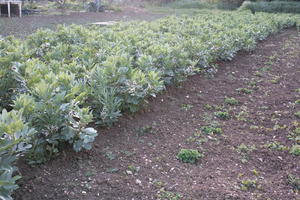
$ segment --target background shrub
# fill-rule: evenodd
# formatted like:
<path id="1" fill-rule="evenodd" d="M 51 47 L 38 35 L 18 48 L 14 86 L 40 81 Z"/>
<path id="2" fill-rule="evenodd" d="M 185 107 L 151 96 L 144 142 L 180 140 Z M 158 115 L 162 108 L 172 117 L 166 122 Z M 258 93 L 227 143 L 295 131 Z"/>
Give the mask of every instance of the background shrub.
<path id="1" fill-rule="evenodd" d="M 290 1 L 273 1 L 269 2 L 263 1 L 253 2 L 245 1 L 239 9 L 242 10 L 251 10 L 257 12 L 279 13 L 300 13 L 300 2 Z"/>

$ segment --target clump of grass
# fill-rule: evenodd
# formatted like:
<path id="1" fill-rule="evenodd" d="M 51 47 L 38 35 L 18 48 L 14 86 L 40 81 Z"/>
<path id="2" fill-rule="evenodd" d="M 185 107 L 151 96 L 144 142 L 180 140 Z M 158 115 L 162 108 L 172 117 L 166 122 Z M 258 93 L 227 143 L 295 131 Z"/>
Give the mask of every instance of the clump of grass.
<path id="1" fill-rule="evenodd" d="M 230 118 L 229 113 L 226 111 L 218 111 L 213 114 L 220 119 L 226 120 Z"/>
<path id="2" fill-rule="evenodd" d="M 181 149 L 177 155 L 176 158 L 185 163 L 192 163 L 192 164 L 196 163 L 199 159 L 203 157 L 203 154 L 198 151 L 199 150 L 189 149 Z"/>
<path id="3" fill-rule="evenodd" d="M 245 191 L 247 191 L 251 189 L 255 189 L 259 188 L 259 186 L 257 180 L 253 179 L 255 180 L 248 179 L 247 180 L 243 180 L 241 183 L 241 189 Z"/>
<path id="4" fill-rule="evenodd" d="M 222 129 L 220 128 L 209 126 L 203 126 L 202 128 L 201 126 L 201 131 L 206 134 L 222 134 Z"/>
<path id="5" fill-rule="evenodd" d="M 235 90 L 241 93 L 247 94 L 251 94 L 253 91 L 253 90 L 246 88 L 239 88 Z"/>
<path id="6" fill-rule="evenodd" d="M 289 174 L 288 177 L 288 181 L 289 185 L 290 185 L 295 189 L 300 191 L 300 178 L 298 177 L 292 176 L 294 175 Z"/>
<path id="7" fill-rule="evenodd" d="M 300 145 L 296 145 L 298 144 L 294 145 L 293 145 L 290 150 L 290 154 L 292 154 L 296 156 L 300 156 Z"/>
<path id="8" fill-rule="evenodd" d="M 241 103 L 236 99 L 232 97 L 231 98 L 227 97 L 225 99 L 225 103 L 226 103 L 233 106 L 233 105 L 237 105 Z"/>
<path id="9" fill-rule="evenodd" d="M 299 118 L 300 120 L 300 111 L 297 112 L 293 114 L 297 117 L 295 118 Z"/>
<path id="10" fill-rule="evenodd" d="M 276 141 L 274 142 L 273 142 L 263 145 L 263 147 L 271 149 L 274 149 L 279 151 L 283 151 L 288 150 L 288 147 L 283 145 Z"/>

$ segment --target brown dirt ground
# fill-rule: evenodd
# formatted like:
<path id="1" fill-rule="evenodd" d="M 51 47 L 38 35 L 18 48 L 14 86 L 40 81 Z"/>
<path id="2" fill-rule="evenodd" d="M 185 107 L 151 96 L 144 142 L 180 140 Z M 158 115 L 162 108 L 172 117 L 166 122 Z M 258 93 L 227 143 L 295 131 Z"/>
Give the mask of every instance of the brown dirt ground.
<path id="1" fill-rule="evenodd" d="M 117 21 L 142 20 L 153 20 L 165 16 L 164 14 L 154 13 L 144 10 L 146 9 L 136 7 L 128 6 L 122 6 L 122 11 L 110 12 L 102 12 L 98 13 L 90 12 L 74 12 L 67 15 L 35 15 L 23 16 L 22 18 L 14 17 L 11 18 L 3 17 L 0 18 L 0 35 L 5 36 L 12 35 L 23 38 L 41 28 L 53 28 L 60 24 L 88 24 L 96 22 Z"/>
<path id="2" fill-rule="evenodd" d="M 19 183 L 21 187 L 15 193 L 16 200 L 140 200 L 160 199 L 211 200 L 300 200 L 300 194 L 289 183 L 287 178 L 289 174 L 300 177 L 300 158 L 290 154 L 288 150 L 281 150 L 264 147 L 264 145 L 276 141 L 285 146 L 289 147 L 296 143 L 287 137 L 300 121 L 294 116 L 295 112 L 300 110 L 300 106 L 294 103 L 300 96 L 295 90 L 300 87 L 300 38 L 295 29 L 289 29 L 272 36 L 266 41 L 260 43 L 254 52 L 240 52 L 231 62 L 218 62 L 219 70 L 213 77 L 203 74 L 190 77 L 179 87 L 171 87 L 155 99 L 150 100 L 143 110 L 133 115 L 123 117 L 112 128 L 98 128 L 100 133 L 91 151 L 76 154 L 67 150 L 56 159 L 44 165 L 32 167 L 20 162 L 19 168 L 23 178 Z M 187 148 L 196 149 L 203 152 L 204 156 L 197 164 L 185 164 L 176 159 L 176 155 L 181 148 Z M 207 135 L 199 131 L 202 126 L 216 124 L 223 129 L 223 133 L 219 135 Z M 214 112 L 219 109 L 226 109 L 230 114 L 230 120 L 221 120 L 215 117 Z M 236 148 L 243 143 L 248 146 L 255 146 L 255 150 L 244 154 L 238 153 Z M 256 180 L 257 185 L 246 190 L 241 189 L 242 180 Z M 231 106 L 224 103 L 224 97 L 234 97 L 240 101 L 239 105 Z M 250 94 L 243 94 L 237 91 L 238 88 L 247 88 L 254 91 Z M 220 107 L 209 109 L 206 104 L 217 105 Z"/>

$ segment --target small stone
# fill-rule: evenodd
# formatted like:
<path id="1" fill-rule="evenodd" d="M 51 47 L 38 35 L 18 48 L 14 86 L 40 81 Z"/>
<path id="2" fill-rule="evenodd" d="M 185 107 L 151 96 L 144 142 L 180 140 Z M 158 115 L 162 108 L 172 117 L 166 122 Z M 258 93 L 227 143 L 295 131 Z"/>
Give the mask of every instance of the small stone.
<path id="1" fill-rule="evenodd" d="M 142 184 L 141 180 L 137 179 L 136 178 L 136 182 L 135 180 L 136 184 L 137 184 L 141 186 L 142 186 Z"/>
<path id="2" fill-rule="evenodd" d="M 87 192 L 86 191 L 82 191 L 82 194 L 86 194 Z"/>
<path id="3" fill-rule="evenodd" d="M 126 173 L 129 175 L 133 175 L 133 172 L 129 170 L 126 170 Z"/>

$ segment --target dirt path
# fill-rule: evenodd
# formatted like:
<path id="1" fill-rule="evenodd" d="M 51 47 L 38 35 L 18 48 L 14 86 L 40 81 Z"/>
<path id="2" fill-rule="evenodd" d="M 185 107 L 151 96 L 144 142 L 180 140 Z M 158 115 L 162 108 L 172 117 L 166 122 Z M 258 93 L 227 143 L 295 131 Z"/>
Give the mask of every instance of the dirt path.
<path id="1" fill-rule="evenodd" d="M 12 17 L 14 18 L 8 18 L 0 17 L 0 35 L 5 36 L 12 35 L 23 38 L 41 28 L 53 28 L 59 24 L 88 24 L 96 22 L 117 21 L 142 20 L 153 20 L 165 16 L 164 14 L 152 13 L 141 8 L 131 7 L 123 7 L 121 12 L 107 12 L 95 13 L 91 12 L 87 13 L 83 12 L 72 13 L 68 15 L 53 15 L 39 16 L 35 15 L 29 16 L 25 16 L 22 18 Z"/>
<path id="2" fill-rule="evenodd" d="M 24 178 L 20 183 L 21 187 L 16 193 L 16 200 L 75 200 L 134 200 L 164 199 L 203 200 L 242 200 L 300 200 L 300 194 L 296 190 L 297 184 L 295 180 L 289 179 L 287 175 L 300 176 L 300 157 L 291 154 L 287 148 L 295 144 L 293 133 L 300 123 L 294 113 L 300 110 L 300 104 L 294 103 L 300 96 L 300 91 L 295 90 L 300 87 L 300 39 L 295 29 L 290 29 L 271 37 L 258 45 L 257 49 L 250 53 L 240 52 L 232 62 L 219 62 L 219 71 L 215 76 L 197 75 L 189 78 L 180 88 L 173 86 L 157 98 L 151 101 L 143 111 L 132 116 L 125 116 L 113 128 L 99 129 L 100 134 L 92 151 L 78 154 L 67 152 L 59 158 L 45 165 L 34 168 L 21 164 L 20 169 Z M 197 164 L 185 164 L 176 159 L 176 155 L 181 148 L 196 149 L 203 152 L 204 156 Z M 205 133 L 204 126 L 222 128 L 222 134 Z M 229 112 L 229 119 L 220 119 L 214 115 L 219 111 Z M 236 99 L 228 99 L 224 101 L 226 97 Z"/>

